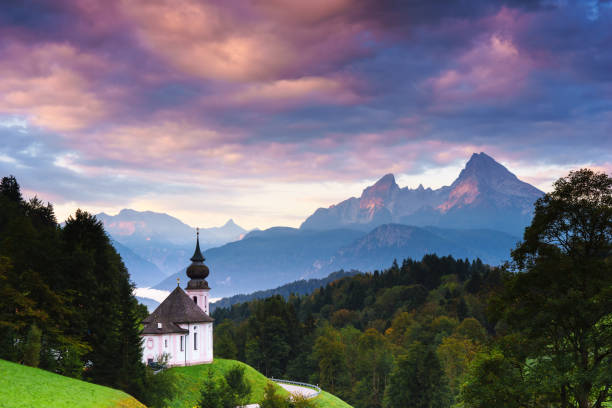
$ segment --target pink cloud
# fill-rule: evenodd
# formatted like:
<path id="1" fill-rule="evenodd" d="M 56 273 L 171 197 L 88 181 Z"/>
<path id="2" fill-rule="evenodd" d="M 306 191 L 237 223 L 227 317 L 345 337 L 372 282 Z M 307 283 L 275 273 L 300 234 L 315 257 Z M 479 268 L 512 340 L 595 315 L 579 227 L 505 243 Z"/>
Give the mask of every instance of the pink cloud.
<path id="1" fill-rule="evenodd" d="M 498 14 L 486 20 L 484 25 L 490 27 L 472 46 L 455 60 L 452 67 L 445 69 L 437 75 L 426 80 L 423 84 L 423 88 L 428 90 L 434 98 L 434 104 L 432 109 L 436 111 L 454 109 L 461 104 L 468 102 L 491 102 L 495 103 L 511 99 L 522 93 L 527 86 L 530 73 L 538 67 L 539 63 L 529 51 L 520 49 L 513 40 L 512 33 L 524 24 L 521 14 L 502 9 Z"/>
<path id="2" fill-rule="evenodd" d="M 220 92 L 218 97 L 203 99 L 203 105 L 209 107 L 243 107 L 247 106 L 251 109 L 285 110 L 305 105 L 350 105 L 359 103 L 366 100 L 353 90 L 355 81 L 348 78 L 336 77 L 311 77 L 292 79 L 285 79 L 237 86 L 233 91 Z"/>
<path id="3" fill-rule="evenodd" d="M 276 80 L 295 78 L 307 75 L 314 68 L 325 69 L 337 62 L 365 51 L 359 37 L 368 28 L 364 22 L 351 19 L 350 13 L 343 13 L 353 8 L 353 2 L 344 0 L 304 2 L 290 1 L 277 6 L 276 1 L 236 2 L 202 2 L 194 0 L 182 0 L 178 1 L 160 0 L 139 3 L 126 0 L 121 3 L 122 12 L 134 23 L 134 30 L 142 45 L 179 71 L 200 78 L 231 81 Z"/>
<path id="4" fill-rule="evenodd" d="M 109 87 L 103 91 L 97 89 L 86 73 L 100 73 L 105 71 L 106 67 L 104 60 L 98 56 L 82 52 L 70 45 L 61 43 L 44 43 L 33 46 L 20 43 L 11 43 L 3 50 L 0 62 L 0 111 L 7 113 L 27 116 L 33 124 L 52 130 L 63 131 L 72 131 L 81 129 L 110 115 L 113 109 L 105 99 L 109 94 L 120 92 L 117 88 Z"/>

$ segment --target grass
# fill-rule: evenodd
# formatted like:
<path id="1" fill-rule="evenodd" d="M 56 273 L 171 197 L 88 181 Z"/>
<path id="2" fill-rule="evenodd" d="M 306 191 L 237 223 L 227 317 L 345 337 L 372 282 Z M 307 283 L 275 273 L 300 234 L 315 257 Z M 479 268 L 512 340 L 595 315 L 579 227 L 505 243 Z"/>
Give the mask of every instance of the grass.
<path id="1" fill-rule="evenodd" d="M 207 375 L 209 369 L 212 370 L 214 378 L 219 378 L 233 366 L 238 365 L 245 367 L 245 374 L 247 381 L 251 384 L 252 392 L 249 403 L 258 403 L 263 399 L 264 389 L 268 381 L 266 377 L 253 368 L 239 361 L 222 359 L 216 358 L 212 364 L 206 364 L 183 367 L 175 367 L 170 369 L 178 376 L 179 389 L 179 393 L 173 400 L 168 402 L 168 406 L 172 408 L 191 408 L 195 406 L 200 396 L 200 390 Z M 289 395 L 285 390 L 278 386 L 277 387 L 278 392 L 283 395 Z"/>
<path id="2" fill-rule="evenodd" d="M 0 408 L 20 408 L 43 407 L 66 408 L 100 408 L 109 407 L 132 408 L 145 408 L 142 404 L 124 392 L 63 376 L 39 369 L 0 360 Z"/>
<path id="3" fill-rule="evenodd" d="M 312 400 L 316 408 L 352 408 L 351 406 L 339 398 L 322 390 L 321 394 Z"/>

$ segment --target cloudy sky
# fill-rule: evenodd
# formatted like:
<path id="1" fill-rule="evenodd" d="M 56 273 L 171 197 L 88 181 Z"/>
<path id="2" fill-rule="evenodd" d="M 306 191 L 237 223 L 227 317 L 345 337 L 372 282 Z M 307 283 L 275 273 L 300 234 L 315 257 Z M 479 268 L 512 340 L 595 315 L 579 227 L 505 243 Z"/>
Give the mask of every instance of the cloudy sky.
<path id="1" fill-rule="evenodd" d="M 27 197 L 36 195 L 53 203 L 60 221 L 79 207 L 113 214 L 122 208 L 167 212 L 192 225 L 217 226 L 231 217 L 244 227 L 295 226 L 316 209 L 355 195 L 385 173 L 393 172 L 402 187 L 449 185 L 472 153 L 485 151 L 523 179 L 547 191 L 553 180 L 582 165 L 612 172 L 612 2 L 600 0 L 493 1 L 369 0 L 103 0 L 3 0 L 0 4 L 0 175 L 15 174 Z"/>

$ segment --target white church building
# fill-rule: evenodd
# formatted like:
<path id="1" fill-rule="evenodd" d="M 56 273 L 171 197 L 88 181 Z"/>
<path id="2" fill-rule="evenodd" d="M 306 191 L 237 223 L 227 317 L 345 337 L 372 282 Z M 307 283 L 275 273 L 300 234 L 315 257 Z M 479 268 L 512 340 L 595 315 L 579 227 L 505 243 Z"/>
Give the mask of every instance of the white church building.
<path id="1" fill-rule="evenodd" d="M 204 258 L 199 248 L 199 231 L 194 254 L 191 259 L 192 263 L 186 270 L 187 275 L 190 279 L 185 290 L 178 285 L 158 307 L 143 321 L 144 327 L 142 334 L 143 342 L 143 363 L 148 364 L 156 361 L 165 353 L 169 355 L 168 366 L 182 366 L 209 363 L 213 362 L 213 320 L 209 315 L 209 293 L 210 289 L 205 279 L 209 274 L 209 269 L 204 263 Z"/>

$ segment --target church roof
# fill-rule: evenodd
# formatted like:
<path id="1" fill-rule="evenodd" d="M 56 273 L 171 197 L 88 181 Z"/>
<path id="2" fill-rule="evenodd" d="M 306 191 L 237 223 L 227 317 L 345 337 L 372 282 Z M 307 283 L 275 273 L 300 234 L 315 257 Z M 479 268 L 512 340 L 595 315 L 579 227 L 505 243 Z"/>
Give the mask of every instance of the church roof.
<path id="1" fill-rule="evenodd" d="M 190 323 L 213 322 L 214 320 L 206 313 L 178 286 L 168 296 L 143 322 L 145 326 L 142 334 L 158 334 L 183 332 L 186 330 L 181 328 L 177 325 L 180 323 Z M 158 329 L 157 323 L 162 323 L 162 328 Z"/>
<path id="2" fill-rule="evenodd" d="M 190 330 L 184 329 L 170 321 L 156 321 L 151 323 L 146 323 L 144 328 L 142 334 L 148 335 L 157 334 L 182 333 L 189 333 Z M 160 329 L 157 323 L 162 323 L 162 327 Z"/>

